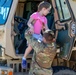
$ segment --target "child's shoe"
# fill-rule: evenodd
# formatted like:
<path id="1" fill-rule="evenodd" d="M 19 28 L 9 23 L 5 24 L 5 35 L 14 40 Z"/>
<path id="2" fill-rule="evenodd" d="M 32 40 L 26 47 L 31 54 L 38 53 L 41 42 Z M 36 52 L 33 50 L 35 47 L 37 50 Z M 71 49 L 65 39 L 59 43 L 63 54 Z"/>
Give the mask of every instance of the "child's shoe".
<path id="1" fill-rule="evenodd" d="M 22 63 L 21 64 L 23 69 L 26 69 L 27 67 L 27 63 L 26 58 L 23 57 L 22 59 Z"/>

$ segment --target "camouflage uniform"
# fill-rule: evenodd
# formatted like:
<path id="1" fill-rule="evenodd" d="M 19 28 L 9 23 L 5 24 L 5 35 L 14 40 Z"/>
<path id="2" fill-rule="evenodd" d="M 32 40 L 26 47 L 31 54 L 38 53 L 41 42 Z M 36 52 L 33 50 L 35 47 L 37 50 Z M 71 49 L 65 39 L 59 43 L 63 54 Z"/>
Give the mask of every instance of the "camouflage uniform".
<path id="1" fill-rule="evenodd" d="M 51 44 L 46 46 L 46 43 L 45 45 L 42 41 L 41 43 L 36 40 L 36 39 L 31 36 L 33 35 L 26 35 L 26 40 L 27 38 L 28 43 L 30 43 L 30 44 L 34 50 L 33 56 L 32 59 L 31 67 L 29 73 L 29 75 L 52 75 L 53 72 L 51 67 L 51 65 L 49 69 L 42 68 L 36 63 L 35 58 L 36 54 L 40 51 L 45 49 L 44 48 L 48 47 L 47 46 L 51 46 L 52 47 L 53 46 L 54 48 L 54 43 Z"/>

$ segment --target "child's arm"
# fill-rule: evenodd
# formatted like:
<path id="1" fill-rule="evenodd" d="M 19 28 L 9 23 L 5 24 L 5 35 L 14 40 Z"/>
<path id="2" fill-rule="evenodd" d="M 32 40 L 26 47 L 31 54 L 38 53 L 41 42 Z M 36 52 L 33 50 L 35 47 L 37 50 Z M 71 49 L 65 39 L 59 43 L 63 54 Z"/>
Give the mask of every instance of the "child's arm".
<path id="1" fill-rule="evenodd" d="M 32 23 L 34 19 L 30 17 L 30 18 L 27 24 L 30 29 L 29 31 L 32 33 L 34 33 L 33 24 Z"/>
<path id="2" fill-rule="evenodd" d="M 47 30 L 50 30 L 47 25 L 48 24 L 45 24 L 42 29 L 42 33 L 43 33 Z"/>
<path id="3" fill-rule="evenodd" d="M 33 28 L 33 27 L 32 23 L 34 19 L 32 18 L 30 18 L 27 24 L 29 26 L 27 27 Z"/>
<path id="4" fill-rule="evenodd" d="M 48 30 L 49 29 L 47 24 L 45 24 L 45 30 Z"/>
<path id="5" fill-rule="evenodd" d="M 47 19 L 48 18 L 45 18 L 45 20 L 44 24 L 45 30 L 51 30 L 48 28 Z"/>

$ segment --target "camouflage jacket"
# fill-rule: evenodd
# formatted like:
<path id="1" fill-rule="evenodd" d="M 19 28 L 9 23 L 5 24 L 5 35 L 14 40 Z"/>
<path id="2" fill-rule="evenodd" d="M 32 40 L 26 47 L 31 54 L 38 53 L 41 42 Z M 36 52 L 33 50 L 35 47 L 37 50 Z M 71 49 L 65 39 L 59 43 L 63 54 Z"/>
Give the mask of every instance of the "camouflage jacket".
<path id="1" fill-rule="evenodd" d="M 53 72 L 52 71 L 51 65 L 49 69 L 42 68 L 36 63 L 35 58 L 36 54 L 40 51 L 45 49 L 47 46 L 50 47 L 54 47 L 54 43 L 48 45 L 42 42 L 41 43 L 36 40 L 36 39 L 31 36 L 33 35 L 25 35 L 28 42 L 29 44 L 30 42 L 30 44 L 34 50 L 34 51 L 33 55 L 30 69 L 29 74 L 30 75 L 52 75 Z"/>

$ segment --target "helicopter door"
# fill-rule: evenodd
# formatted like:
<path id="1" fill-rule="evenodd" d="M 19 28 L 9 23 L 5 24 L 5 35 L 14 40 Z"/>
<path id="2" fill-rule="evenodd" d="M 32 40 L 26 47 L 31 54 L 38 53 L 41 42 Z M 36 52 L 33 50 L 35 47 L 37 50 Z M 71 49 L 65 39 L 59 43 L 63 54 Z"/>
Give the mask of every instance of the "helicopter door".
<path id="1" fill-rule="evenodd" d="M 7 25 L 5 25 L 7 21 L 8 16 L 10 11 L 12 0 L 0 0 L 0 56 L 4 56 L 2 54 L 2 47 L 4 51 L 5 47 L 6 44 L 4 43 L 6 42 L 5 37 L 6 33 L 5 35 L 5 26 Z"/>
<path id="2" fill-rule="evenodd" d="M 53 0 L 55 1 L 52 0 L 53 6 L 55 12 L 54 15 L 55 21 L 55 25 L 56 29 L 58 29 L 56 32 L 57 37 L 55 38 L 57 38 L 56 43 L 60 46 L 60 50 L 59 57 L 63 59 L 69 60 L 72 52 L 72 48 L 74 44 L 75 38 L 75 27 L 76 25 L 72 10 L 70 7 L 69 1 L 67 0 L 68 1 L 64 0 Z"/>
<path id="3" fill-rule="evenodd" d="M 4 47 L 4 50 L 3 55 L 5 56 L 6 55 L 10 57 L 15 58 L 16 56 L 14 50 L 13 44 L 11 38 L 11 32 L 12 20 L 14 16 L 15 12 L 17 6 L 18 0 L 0 0 L 0 34 L 1 32 L 0 37 L 1 42 L 0 40 L 0 46 Z M 2 34 L 3 35 L 1 35 L 1 34 Z"/>

